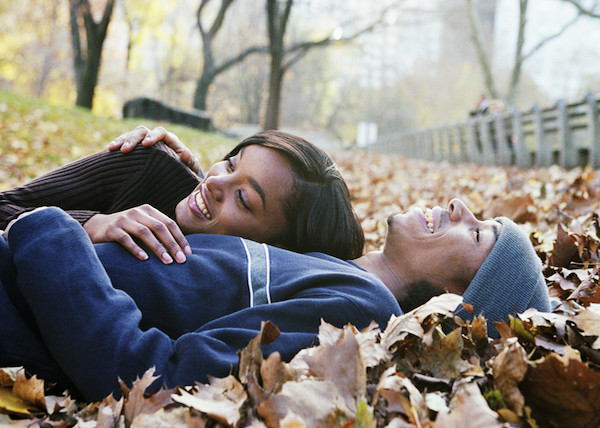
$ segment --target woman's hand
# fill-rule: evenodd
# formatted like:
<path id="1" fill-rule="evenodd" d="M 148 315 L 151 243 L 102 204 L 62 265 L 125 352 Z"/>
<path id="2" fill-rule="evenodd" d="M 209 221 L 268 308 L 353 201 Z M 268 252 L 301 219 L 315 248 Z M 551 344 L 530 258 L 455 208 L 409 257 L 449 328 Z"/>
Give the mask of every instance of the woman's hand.
<path id="1" fill-rule="evenodd" d="M 93 216 L 84 224 L 84 228 L 93 243 L 106 242 L 115 242 L 119 243 L 140 260 L 146 260 L 149 255 L 134 241 L 133 237 L 140 239 L 147 247 L 151 249 L 162 262 L 166 264 L 172 263 L 173 259 L 179 263 L 183 263 L 186 259 L 185 254 L 191 254 L 191 248 L 176 222 L 171 219 L 150 205 L 144 205 L 113 214 L 97 214 Z"/>
<path id="2" fill-rule="evenodd" d="M 141 124 L 133 130 L 119 136 L 112 141 L 107 146 L 108 150 L 113 151 L 120 149 L 121 152 L 126 153 L 132 151 L 137 144 L 141 142 L 142 146 L 149 147 L 160 141 L 165 143 L 179 155 L 181 160 L 191 169 L 197 174 L 200 170 L 200 163 L 192 153 L 190 149 L 183 144 L 176 135 L 168 131 L 162 127 L 158 127 L 151 130 Z"/>

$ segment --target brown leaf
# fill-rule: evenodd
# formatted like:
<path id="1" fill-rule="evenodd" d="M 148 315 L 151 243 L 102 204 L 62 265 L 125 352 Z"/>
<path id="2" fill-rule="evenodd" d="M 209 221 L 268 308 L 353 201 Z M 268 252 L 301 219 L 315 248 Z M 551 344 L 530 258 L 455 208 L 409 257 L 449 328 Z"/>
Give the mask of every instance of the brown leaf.
<path id="1" fill-rule="evenodd" d="M 445 318 L 453 318 L 453 312 L 462 301 L 462 297 L 454 294 L 446 293 L 439 296 L 434 297 L 424 304 L 416 308 L 412 311 L 398 317 L 392 316 L 385 330 L 381 335 L 381 341 L 383 346 L 387 349 L 391 349 L 397 341 L 402 341 L 409 333 L 424 340 L 429 346 L 432 340 L 430 334 L 434 327 Z M 437 322 L 428 322 L 433 314 L 439 318 Z"/>
<path id="2" fill-rule="evenodd" d="M 520 416 L 523 415 L 524 398 L 518 388 L 518 384 L 522 381 L 528 368 L 526 352 L 516 339 L 514 339 L 508 341 L 498 355 L 492 360 L 492 370 L 494 378 L 494 385 L 500 392 L 504 400 L 510 409 Z"/>
<path id="3" fill-rule="evenodd" d="M 312 353 L 306 355 L 305 360 L 309 370 L 309 374 L 316 379 L 330 381 L 335 383 L 339 395 L 350 412 L 354 412 L 361 397 L 365 394 L 366 384 L 366 369 L 359 348 L 359 344 L 351 330 L 344 329 L 337 343 L 317 346 Z"/>
<path id="4" fill-rule="evenodd" d="M 128 391 L 124 403 L 124 414 L 127 423 L 132 423 L 138 415 L 147 413 L 152 414 L 171 402 L 170 391 L 162 390 L 147 397 L 145 393 L 147 389 L 159 376 L 154 376 L 155 369 L 150 367 L 141 378 L 136 379 L 133 383 L 131 390 Z"/>
<path id="5" fill-rule="evenodd" d="M 512 193 L 507 195 L 497 195 L 487 207 L 483 215 L 484 218 L 494 218 L 500 216 L 508 217 L 509 218 L 517 223 L 533 222 L 536 221 L 536 212 L 533 208 L 534 203 L 530 194 L 522 194 L 520 195 Z"/>
<path id="6" fill-rule="evenodd" d="M 174 401 L 183 404 L 207 415 L 207 416 L 231 427 L 237 426 L 241 416 L 240 411 L 247 399 L 247 395 L 242 384 L 231 375 L 225 378 L 210 378 L 210 385 L 199 384 L 190 390 L 180 389 L 177 394 L 171 396 Z"/>
<path id="7" fill-rule="evenodd" d="M 462 358 L 463 343 L 460 329 L 455 329 L 445 337 L 441 338 L 439 334 L 433 336 L 433 342 L 431 346 L 425 346 L 418 355 L 422 370 L 429 372 L 436 378 L 449 379 L 456 377 L 460 377 L 461 373 L 469 369 L 470 364 Z"/>
<path id="8" fill-rule="evenodd" d="M 299 420 L 304 421 L 304 426 L 332 426 L 339 412 L 344 408 L 345 404 L 339 395 L 335 382 L 312 379 L 307 380 L 286 382 L 279 393 L 272 396 L 258 406 L 257 412 L 265 421 L 266 425 L 270 427 L 278 427 L 283 419 L 290 413 L 296 415 Z M 353 415 L 347 414 L 348 418 Z"/>
<path id="9" fill-rule="evenodd" d="M 578 328 L 582 330 L 582 336 L 595 337 L 595 340 L 591 346 L 594 349 L 600 349 L 600 305 L 592 305 L 571 318 L 574 321 Z"/>
<path id="10" fill-rule="evenodd" d="M 428 409 L 424 397 L 408 378 L 401 373 L 395 372 L 394 368 L 390 367 L 381 376 L 376 390 L 377 394 L 373 397 L 375 401 L 379 395 L 386 400 L 386 411 L 391 414 L 396 413 L 400 413 L 406 417 L 410 423 L 414 424 L 418 421 L 423 422 L 428 419 Z"/>
<path id="11" fill-rule="evenodd" d="M 35 375 L 28 379 L 25 374 L 25 370 L 21 370 L 17 373 L 17 377 L 14 384 L 13 383 L 12 391 L 15 396 L 20 398 L 27 402 L 45 409 L 45 404 L 44 381 L 40 379 Z"/>
<path id="12" fill-rule="evenodd" d="M 434 424 L 434 428 L 450 428 L 481 427 L 492 428 L 501 426 L 496 414 L 489 408 L 478 387 L 475 383 L 461 383 L 450 404 L 450 413 L 439 413 Z"/>
<path id="13" fill-rule="evenodd" d="M 151 427 L 160 428 L 189 428 L 188 421 L 190 417 L 190 412 L 189 408 L 181 407 L 165 411 L 165 409 L 160 409 L 156 412 L 152 414 L 141 414 L 136 417 L 130 427 L 131 428 L 147 428 Z M 200 426 L 205 427 L 204 423 Z"/>
<path id="14" fill-rule="evenodd" d="M 576 351 L 572 350 L 563 356 L 552 353 L 536 361 L 534 366 L 530 367 L 520 387 L 528 406 L 532 408 L 534 416 L 542 426 L 577 427 L 585 427 L 596 428 L 600 420 L 600 373 L 593 370 L 581 361 Z"/>
<path id="15" fill-rule="evenodd" d="M 239 378 L 242 383 L 247 383 L 251 375 L 254 379 L 258 379 L 258 376 L 263 359 L 261 345 L 270 343 L 278 337 L 280 333 L 277 327 L 269 321 L 263 322 L 261 324 L 261 328 L 259 334 L 249 342 L 249 344 L 240 352 L 239 371 Z"/>
<path id="16" fill-rule="evenodd" d="M 580 261 L 579 254 L 577 247 L 571 238 L 569 234 L 564 228 L 562 224 L 558 224 L 557 229 L 557 235 L 554 247 L 549 257 L 548 262 L 551 265 L 557 267 L 568 267 L 573 262 Z"/>
<path id="17" fill-rule="evenodd" d="M 98 414 L 96 419 L 97 423 L 97 428 L 109 428 L 117 426 L 122 412 L 124 402 L 124 398 L 120 398 L 119 400 L 115 400 L 112 394 L 103 400 L 100 404 L 98 408 Z"/>
<path id="18" fill-rule="evenodd" d="M 268 393 L 278 392 L 283 384 L 287 381 L 294 379 L 295 372 L 286 363 L 281 360 L 281 356 L 278 352 L 274 352 L 262 363 L 260 371 L 264 390 Z"/>

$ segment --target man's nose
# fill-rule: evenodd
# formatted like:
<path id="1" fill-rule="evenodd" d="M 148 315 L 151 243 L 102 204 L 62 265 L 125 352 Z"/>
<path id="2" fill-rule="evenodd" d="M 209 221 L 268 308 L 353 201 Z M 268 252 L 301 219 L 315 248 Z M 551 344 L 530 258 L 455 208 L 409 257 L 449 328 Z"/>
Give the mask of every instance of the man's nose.
<path id="1" fill-rule="evenodd" d="M 476 220 L 475 216 L 472 213 L 464 203 L 459 199 L 453 199 L 449 202 L 448 209 L 450 214 L 450 218 L 452 221 L 471 220 Z"/>

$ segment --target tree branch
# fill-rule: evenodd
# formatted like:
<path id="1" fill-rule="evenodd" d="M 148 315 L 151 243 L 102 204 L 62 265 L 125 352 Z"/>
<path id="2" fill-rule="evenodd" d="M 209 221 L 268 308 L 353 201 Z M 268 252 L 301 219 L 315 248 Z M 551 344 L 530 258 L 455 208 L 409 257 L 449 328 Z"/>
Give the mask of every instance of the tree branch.
<path id="1" fill-rule="evenodd" d="M 536 44 L 530 51 L 523 55 L 523 60 L 527 59 L 537 51 L 542 48 L 545 44 L 561 35 L 578 20 L 582 15 L 582 13 L 578 13 L 572 20 L 568 22 L 557 32 L 543 39 Z"/>
<path id="2" fill-rule="evenodd" d="M 572 5 L 577 9 L 579 13 L 593 18 L 600 18 L 600 14 L 593 11 L 597 7 L 597 2 L 595 2 L 594 6 L 590 8 L 586 8 L 581 5 L 578 0 L 562 0 Z"/>
<path id="3" fill-rule="evenodd" d="M 499 94 L 494 81 L 490 61 L 484 46 L 481 26 L 475 13 L 475 9 L 472 0 L 466 0 L 466 5 L 469 23 L 471 28 L 471 37 L 483 72 L 485 84 L 490 96 L 493 98 L 499 98 Z"/>
<path id="4" fill-rule="evenodd" d="M 292 56 L 283 64 L 283 68 L 287 70 L 294 64 L 304 57 L 310 49 L 318 47 L 324 47 L 335 44 L 342 44 L 351 42 L 362 35 L 370 32 L 385 22 L 385 16 L 388 11 L 396 7 L 396 4 L 391 4 L 384 8 L 380 11 L 377 19 L 349 36 L 336 39 L 332 38 L 332 33 L 320 40 L 297 43 L 286 50 L 286 54 L 290 54 Z"/>

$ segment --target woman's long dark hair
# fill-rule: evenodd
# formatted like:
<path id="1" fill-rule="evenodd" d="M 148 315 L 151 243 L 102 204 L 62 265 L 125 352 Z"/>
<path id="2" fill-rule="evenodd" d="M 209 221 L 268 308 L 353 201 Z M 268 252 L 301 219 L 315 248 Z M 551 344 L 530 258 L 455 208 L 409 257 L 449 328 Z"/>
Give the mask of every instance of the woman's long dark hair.
<path id="1" fill-rule="evenodd" d="M 333 160 L 322 150 L 304 139 L 281 131 L 270 130 L 257 133 L 241 141 L 226 157 L 235 156 L 242 148 L 252 145 L 258 145 L 276 150 L 285 156 L 293 168 L 293 190 L 287 197 L 284 203 L 284 210 L 288 224 L 285 236 L 280 237 L 279 246 L 298 252 L 322 252 L 344 260 L 354 259 L 361 256 L 364 248 L 364 232 L 351 204 L 349 190 Z"/>

